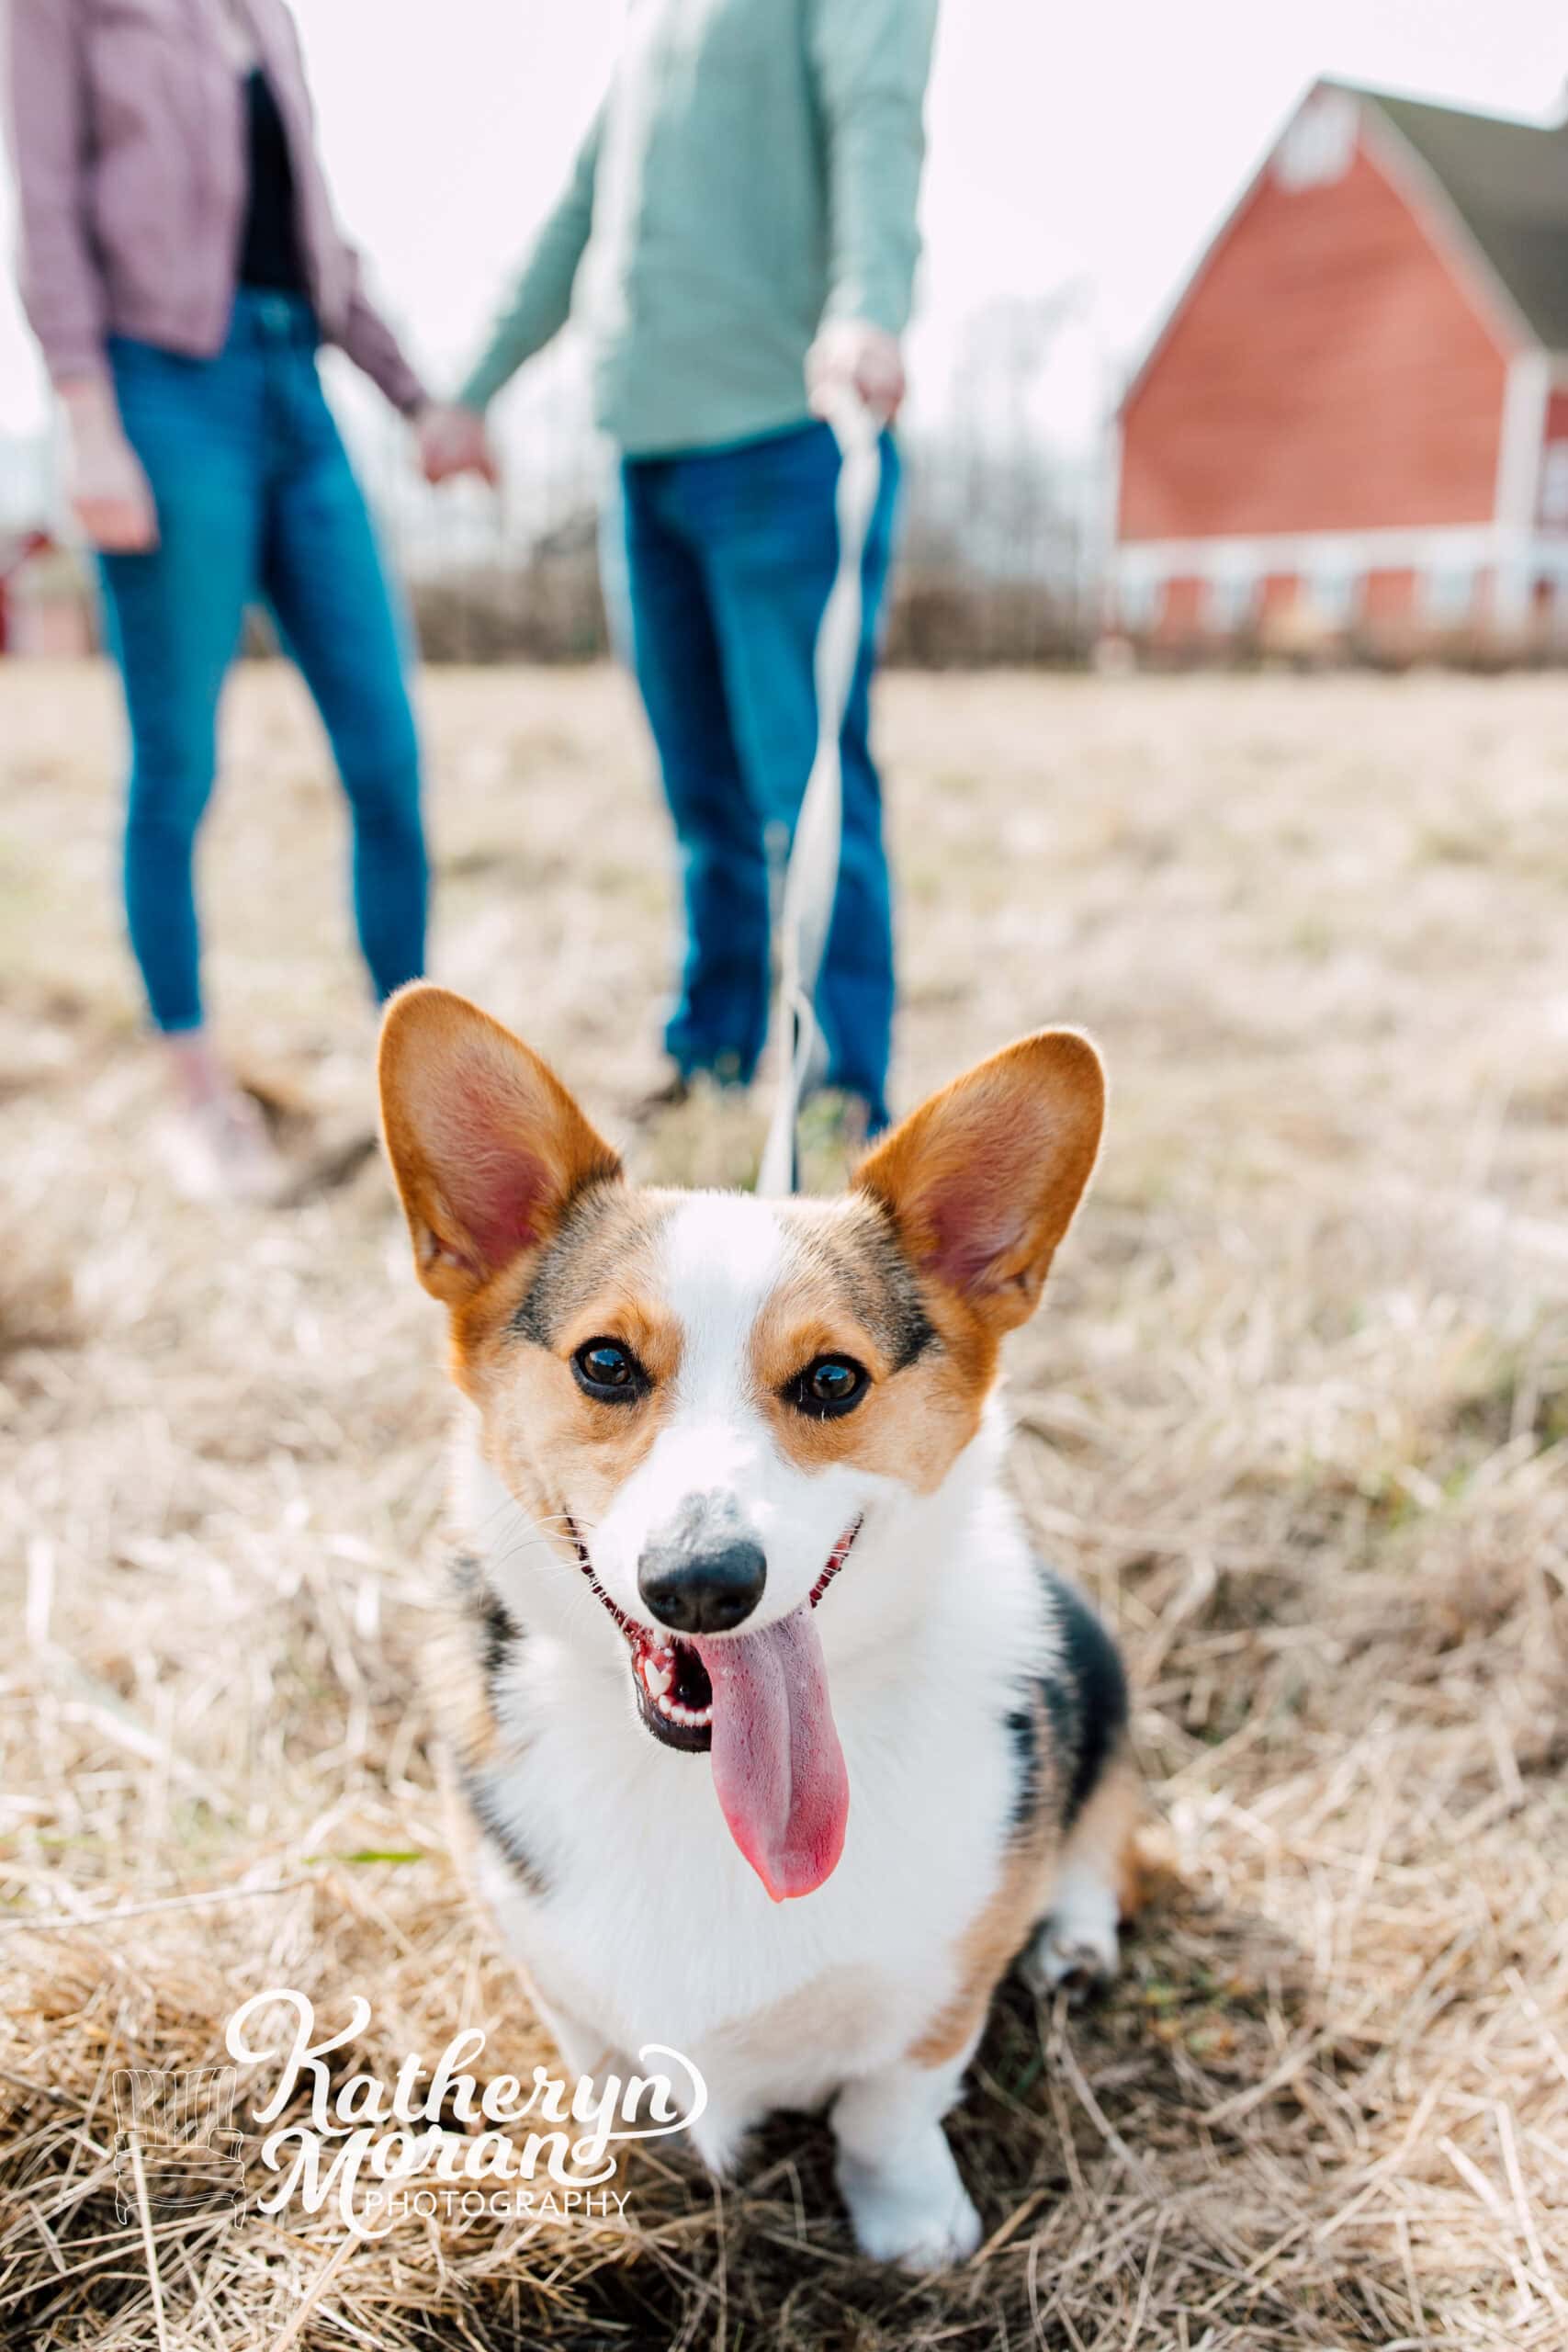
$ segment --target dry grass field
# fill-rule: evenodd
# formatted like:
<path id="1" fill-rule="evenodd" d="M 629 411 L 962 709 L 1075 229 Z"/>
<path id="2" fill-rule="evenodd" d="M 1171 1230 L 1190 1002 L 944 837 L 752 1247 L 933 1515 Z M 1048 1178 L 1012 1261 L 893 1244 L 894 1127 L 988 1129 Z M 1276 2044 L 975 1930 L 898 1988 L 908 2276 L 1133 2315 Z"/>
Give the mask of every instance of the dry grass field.
<path id="1" fill-rule="evenodd" d="M 1568 690 L 1556 682 L 889 680 L 881 716 L 902 892 L 901 1100 L 1043 1019 L 1090 1025 L 1113 1073 L 1110 1144 L 1089 1204 L 1012 1365 L 1016 1487 L 1041 1542 L 1118 1625 L 1137 1678 L 1136 1735 L 1161 1815 L 1154 1899 L 1110 1998 L 1082 2014 L 1005 1993 L 953 2128 L 989 2236 L 971 2266 L 920 2285 L 860 2263 L 833 2199 L 822 2127 L 779 2121 L 722 2198 L 668 2142 L 628 2158 L 626 2225 L 412 2219 L 370 2246 L 322 2214 L 115 2218 L 113 2070 L 210 2064 L 239 2001 L 283 1982 L 339 2019 L 355 1992 L 375 2005 L 355 2057 L 375 2071 L 483 2021 L 491 2066 L 517 2073 L 547 2054 L 485 1917 L 468 1905 L 417 1672 L 439 1528 L 444 1401 L 435 1312 L 416 1290 L 384 1173 L 364 1150 L 371 1037 L 341 905 L 343 821 L 293 681 L 253 668 L 232 696 L 227 784 L 204 851 L 213 997 L 300 1160 L 299 1198 L 271 1213 L 180 1206 L 162 1169 L 158 1078 L 138 1032 L 112 899 L 118 727 L 101 673 L 0 672 L 0 1557 L 8 1636 L 0 1668 L 0 2341 L 23 2346 L 479 2348 L 1281 2352 L 1310 2346 L 1546 2352 L 1568 2340 Z M 627 689 L 608 673 L 441 673 L 426 688 L 442 893 L 437 967 L 549 1053 L 614 1132 L 654 1074 L 668 902 L 665 841 Z M 633 1144 L 644 1169 L 744 1181 L 760 1121 L 698 1114 Z"/>

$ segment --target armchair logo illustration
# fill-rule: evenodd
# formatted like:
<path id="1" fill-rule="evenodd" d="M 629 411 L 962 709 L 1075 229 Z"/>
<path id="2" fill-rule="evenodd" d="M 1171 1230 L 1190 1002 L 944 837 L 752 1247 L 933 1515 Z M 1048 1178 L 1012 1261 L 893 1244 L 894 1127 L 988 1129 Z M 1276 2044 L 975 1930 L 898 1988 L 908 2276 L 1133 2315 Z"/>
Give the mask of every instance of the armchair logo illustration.
<path id="1" fill-rule="evenodd" d="M 243 2141 L 231 2120 L 237 2091 L 237 2070 L 231 2066 L 212 2066 L 177 2072 L 121 2068 L 112 2077 L 117 2127 L 113 2150 L 116 2211 L 120 2222 L 131 2221 L 144 2209 L 153 2216 L 189 2212 L 227 2203 L 233 2222 L 243 2221 L 245 2210 Z"/>

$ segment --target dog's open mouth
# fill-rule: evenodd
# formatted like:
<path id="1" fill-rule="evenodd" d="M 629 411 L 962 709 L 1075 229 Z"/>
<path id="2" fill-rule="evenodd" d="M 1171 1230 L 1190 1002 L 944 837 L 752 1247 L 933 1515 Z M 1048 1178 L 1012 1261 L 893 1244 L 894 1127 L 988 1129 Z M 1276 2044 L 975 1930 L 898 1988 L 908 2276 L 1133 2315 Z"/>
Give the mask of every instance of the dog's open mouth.
<path id="1" fill-rule="evenodd" d="M 668 1747 L 713 1754 L 716 1786 L 731 1834 L 775 1900 L 810 1891 L 830 1873 L 841 1849 L 848 1801 L 847 1781 L 828 1697 L 821 1649 L 810 1617 L 852 1549 L 863 1522 L 859 1518 L 841 1534 L 806 1603 L 763 1630 L 687 1641 L 633 1621 L 614 1602 L 596 1577 L 588 1550 L 573 1527 L 570 1532 L 581 1568 L 627 1642 L 638 1713 L 651 1734 Z"/>
<path id="2" fill-rule="evenodd" d="M 675 1637 L 660 1637 L 640 1627 L 629 1628 L 634 1688 L 642 1719 L 656 1737 L 671 1747 L 696 1751 L 709 1751 L 712 1743 L 713 1686 L 697 1650 Z"/>
<path id="3" fill-rule="evenodd" d="M 577 1558 L 597 1598 L 620 1628 L 631 1649 L 633 1683 L 642 1719 L 653 1735 L 673 1748 L 704 1753 L 711 1748 L 714 1696 L 711 1679 L 697 1647 L 688 1642 L 630 1619 L 612 1600 L 596 1577 L 587 1548 L 569 1521 Z M 807 1600 L 814 1610 L 842 1566 L 863 1522 L 858 1517 L 840 1538 Z"/>

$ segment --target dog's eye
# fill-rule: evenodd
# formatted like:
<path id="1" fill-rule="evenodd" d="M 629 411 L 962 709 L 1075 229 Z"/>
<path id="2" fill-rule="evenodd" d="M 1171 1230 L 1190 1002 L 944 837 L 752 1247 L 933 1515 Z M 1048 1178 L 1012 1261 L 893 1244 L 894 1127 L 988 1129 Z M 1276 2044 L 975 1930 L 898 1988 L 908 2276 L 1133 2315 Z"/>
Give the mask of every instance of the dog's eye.
<path id="1" fill-rule="evenodd" d="M 820 1356 L 804 1369 L 790 1385 L 789 1399 L 797 1408 L 817 1418 L 829 1418 L 852 1408 L 859 1401 L 868 1386 L 868 1375 L 858 1363 L 846 1357 Z"/>
<path id="2" fill-rule="evenodd" d="M 632 1351 L 618 1342 L 604 1338 L 588 1340 L 576 1351 L 571 1363 L 580 1385 L 588 1394 L 602 1400 L 619 1403 L 635 1401 L 648 1386 L 647 1375 Z"/>

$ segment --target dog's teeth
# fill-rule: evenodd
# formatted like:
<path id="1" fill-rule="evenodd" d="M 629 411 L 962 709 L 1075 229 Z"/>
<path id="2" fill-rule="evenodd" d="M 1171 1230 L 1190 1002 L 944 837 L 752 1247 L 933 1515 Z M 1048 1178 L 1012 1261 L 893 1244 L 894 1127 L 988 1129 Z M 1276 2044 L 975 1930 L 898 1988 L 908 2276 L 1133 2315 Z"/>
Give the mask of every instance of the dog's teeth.
<path id="1" fill-rule="evenodd" d="M 659 1713 L 666 1720 L 687 1727 L 700 1727 L 712 1724 L 712 1705 L 697 1710 L 687 1707 L 676 1700 L 660 1694 L 657 1702 Z"/>
<path id="2" fill-rule="evenodd" d="M 642 1669 L 646 1686 L 655 1700 L 662 1700 L 670 1689 L 673 1679 L 672 1669 L 660 1665 L 650 1657 L 644 1657 Z"/>

